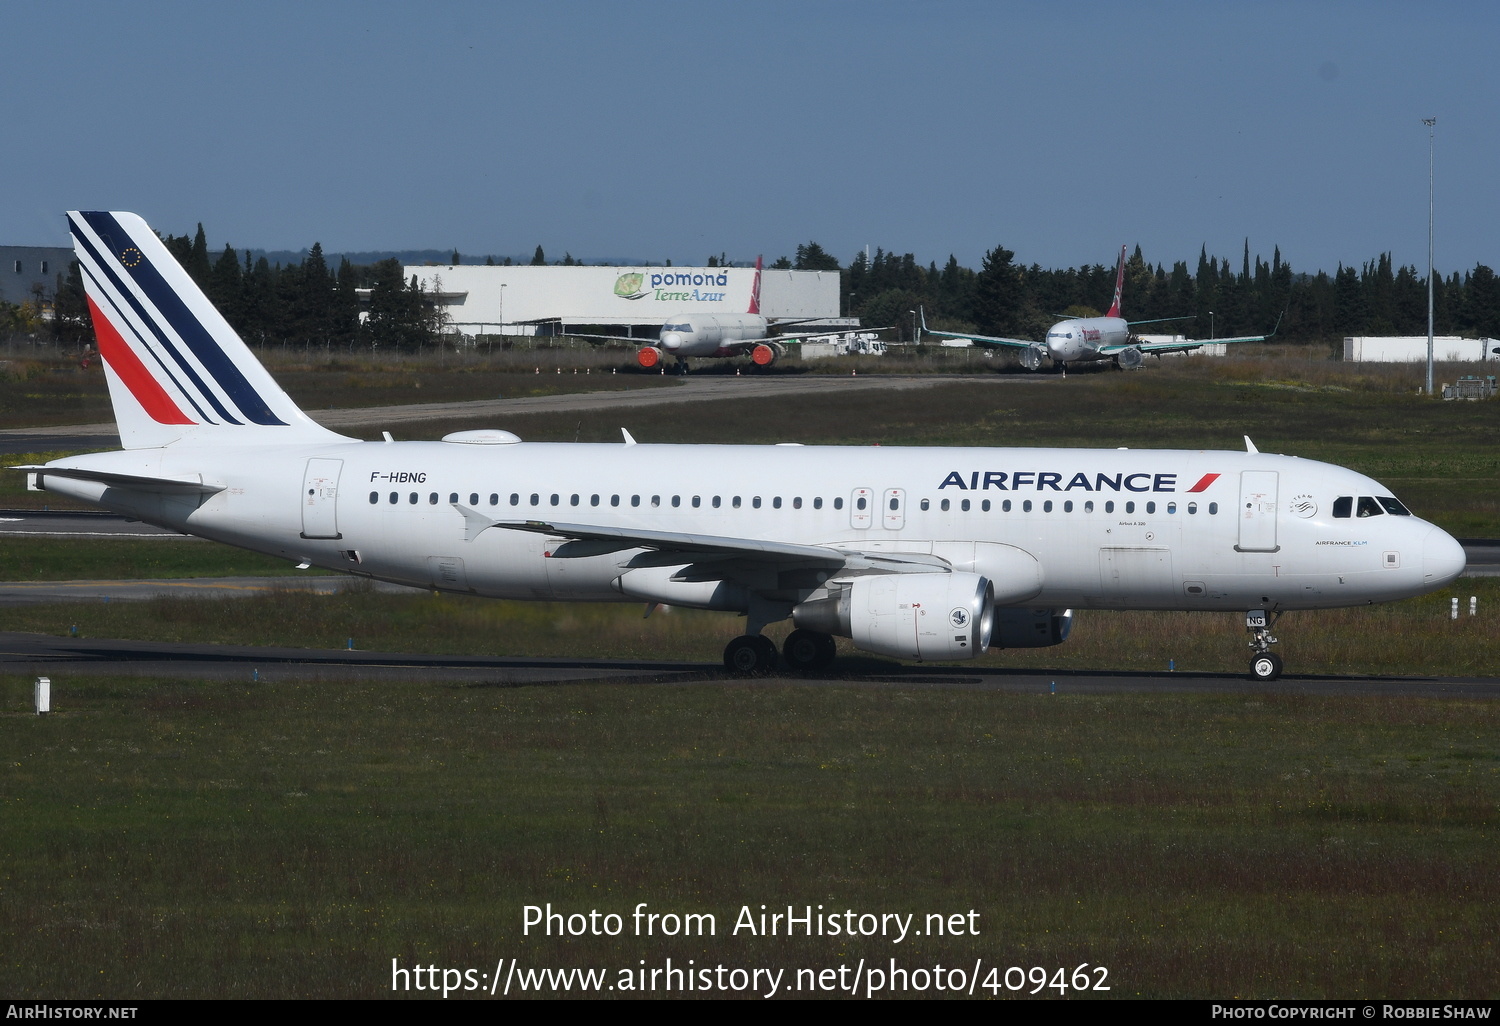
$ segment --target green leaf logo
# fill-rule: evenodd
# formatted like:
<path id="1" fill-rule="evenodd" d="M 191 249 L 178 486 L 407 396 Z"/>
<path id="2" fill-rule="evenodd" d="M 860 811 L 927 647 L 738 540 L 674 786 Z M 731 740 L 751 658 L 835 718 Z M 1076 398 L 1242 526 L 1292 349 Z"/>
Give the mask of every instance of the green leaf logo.
<path id="1" fill-rule="evenodd" d="M 623 273 L 618 277 L 613 290 L 615 295 L 627 299 L 638 299 L 647 294 L 641 290 L 644 279 L 643 274 L 638 272 Z"/>

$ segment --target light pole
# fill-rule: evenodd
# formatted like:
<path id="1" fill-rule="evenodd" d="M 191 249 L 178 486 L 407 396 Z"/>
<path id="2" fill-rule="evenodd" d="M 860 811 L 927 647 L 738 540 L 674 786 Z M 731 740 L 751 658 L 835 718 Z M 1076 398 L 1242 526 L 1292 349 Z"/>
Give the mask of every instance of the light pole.
<path id="1" fill-rule="evenodd" d="M 1428 329 L 1426 375 L 1426 394 L 1432 396 L 1434 388 L 1434 318 L 1433 314 L 1434 302 L 1433 266 L 1434 252 L 1434 201 L 1435 131 L 1436 117 L 1422 119 L 1424 124 L 1429 128 L 1429 255 L 1427 280 L 1428 302 Z"/>
<path id="2" fill-rule="evenodd" d="M 503 307 L 504 293 L 506 285 L 502 283 L 499 287 L 498 320 L 499 320 L 498 331 L 501 335 L 503 341 L 504 333 Z M 492 353 L 492 341 L 490 347 Z"/>
<path id="3" fill-rule="evenodd" d="M 918 325 L 917 312 L 913 310 L 908 311 L 912 317 L 913 325 L 913 344 L 916 345 L 920 344 L 920 338 L 918 332 Z"/>
<path id="4" fill-rule="evenodd" d="M 1209 312 L 1211 325 L 1210 342 L 1215 338 L 1214 321 L 1214 311 L 1210 310 Z"/>

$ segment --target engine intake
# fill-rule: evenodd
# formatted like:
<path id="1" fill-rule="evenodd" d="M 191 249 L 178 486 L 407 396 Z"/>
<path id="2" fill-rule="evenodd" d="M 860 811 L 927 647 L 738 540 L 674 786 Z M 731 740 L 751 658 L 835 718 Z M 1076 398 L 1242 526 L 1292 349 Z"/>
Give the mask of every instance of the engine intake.
<path id="1" fill-rule="evenodd" d="M 751 359 L 754 364 L 761 367 L 769 367 L 773 365 L 784 355 L 785 349 L 781 344 L 774 342 L 764 342 L 754 346 L 751 351 Z"/>
<path id="2" fill-rule="evenodd" d="M 861 650 L 905 659 L 928 660 L 970 659 L 987 651 L 991 641 L 995 611 L 992 585 L 986 577 L 969 573 L 924 573 L 863 576 L 837 583 L 828 594 L 800 603 L 793 611 L 793 621 L 798 627 L 851 638 Z"/>

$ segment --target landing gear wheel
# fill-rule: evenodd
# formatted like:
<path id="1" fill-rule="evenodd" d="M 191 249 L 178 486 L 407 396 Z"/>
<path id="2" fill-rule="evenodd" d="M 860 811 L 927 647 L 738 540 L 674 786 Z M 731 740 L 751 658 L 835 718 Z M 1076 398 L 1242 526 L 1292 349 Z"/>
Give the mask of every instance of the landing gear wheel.
<path id="1" fill-rule="evenodd" d="M 788 635 L 782 646 L 782 657 L 793 671 L 800 673 L 811 673 L 823 670 L 831 663 L 836 654 L 836 645 L 831 635 L 798 628 Z"/>
<path id="2" fill-rule="evenodd" d="M 729 642 L 724 651 L 723 661 L 726 668 L 733 673 L 744 676 L 756 676 L 768 674 L 774 669 L 777 653 L 773 642 L 761 635 L 742 635 Z"/>
<path id="3" fill-rule="evenodd" d="M 1283 660 L 1278 656 L 1268 651 L 1257 655 L 1253 658 L 1250 671 L 1252 679 L 1264 682 L 1271 682 L 1278 679 L 1283 669 Z"/>

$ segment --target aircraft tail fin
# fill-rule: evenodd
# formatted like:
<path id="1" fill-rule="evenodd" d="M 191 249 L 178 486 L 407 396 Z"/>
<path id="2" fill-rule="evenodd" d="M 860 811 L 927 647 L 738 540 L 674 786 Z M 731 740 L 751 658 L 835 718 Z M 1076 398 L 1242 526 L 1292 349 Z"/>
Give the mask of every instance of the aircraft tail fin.
<path id="1" fill-rule="evenodd" d="M 748 313 L 754 315 L 760 315 L 760 296 L 763 261 L 761 256 L 757 256 Z"/>
<path id="2" fill-rule="evenodd" d="M 1117 268 L 1117 275 L 1112 304 L 1106 316 L 1117 318 L 1121 317 L 1121 303 L 1127 246 L 1122 246 Z"/>
<path id="3" fill-rule="evenodd" d="M 343 438 L 309 419 L 279 386 L 143 219 L 126 212 L 70 211 L 68 217 L 122 443 L 126 449 L 158 447 L 182 440 L 235 444 L 319 442 Z"/>

